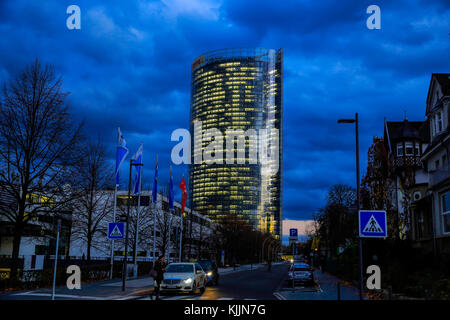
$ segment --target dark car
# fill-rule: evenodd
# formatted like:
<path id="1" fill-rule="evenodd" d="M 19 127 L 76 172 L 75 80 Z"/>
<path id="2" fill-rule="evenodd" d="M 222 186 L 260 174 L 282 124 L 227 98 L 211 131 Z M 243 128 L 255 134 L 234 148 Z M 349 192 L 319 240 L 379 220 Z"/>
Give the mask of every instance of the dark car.
<path id="1" fill-rule="evenodd" d="M 217 286 L 219 282 L 219 277 L 218 268 L 216 262 L 212 260 L 199 260 L 198 262 L 201 266 L 205 272 L 207 277 L 208 283 L 209 284 L 213 284 Z"/>

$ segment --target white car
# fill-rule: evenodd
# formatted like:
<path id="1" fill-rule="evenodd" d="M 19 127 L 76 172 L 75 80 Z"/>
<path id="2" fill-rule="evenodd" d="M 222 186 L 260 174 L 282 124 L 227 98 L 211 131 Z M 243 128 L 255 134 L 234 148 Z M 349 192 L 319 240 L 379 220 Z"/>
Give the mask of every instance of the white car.
<path id="1" fill-rule="evenodd" d="M 294 284 L 298 282 L 301 283 L 306 283 L 310 285 L 314 285 L 314 274 L 312 269 L 308 264 L 304 263 L 296 263 L 291 265 L 288 275 L 288 279 L 291 284 L 294 280 Z"/>
<path id="2" fill-rule="evenodd" d="M 206 275 L 204 271 L 198 263 L 172 263 L 167 266 L 165 271 L 163 280 L 161 284 L 161 291 L 188 291 L 194 294 L 199 288 L 201 293 L 205 291 L 207 280 Z"/>

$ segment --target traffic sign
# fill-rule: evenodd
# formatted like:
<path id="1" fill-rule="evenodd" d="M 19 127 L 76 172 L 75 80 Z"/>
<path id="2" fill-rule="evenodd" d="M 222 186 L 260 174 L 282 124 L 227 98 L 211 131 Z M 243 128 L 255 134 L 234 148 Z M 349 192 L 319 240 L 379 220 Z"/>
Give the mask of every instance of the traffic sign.
<path id="1" fill-rule="evenodd" d="M 116 222 L 112 223 L 109 223 L 108 226 L 108 239 L 123 239 L 124 237 L 124 223 L 122 222 Z"/>
<path id="2" fill-rule="evenodd" d="M 291 230 L 290 228 L 290 238 L 293 239 L 298 239 L 298 229 L 296 229 L 292 228 Z"/>
<path id="3" fill-rule="evenodd" d="M 386 211 L 376 210 L 359 210 L 359 236 L 366 238 L 387 238 L 387 220 Z"/>

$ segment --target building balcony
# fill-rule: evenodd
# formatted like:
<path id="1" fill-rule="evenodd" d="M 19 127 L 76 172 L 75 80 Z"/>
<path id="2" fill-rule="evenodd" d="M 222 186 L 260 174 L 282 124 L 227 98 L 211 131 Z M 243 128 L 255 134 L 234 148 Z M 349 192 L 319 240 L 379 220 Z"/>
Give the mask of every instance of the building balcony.
<path id="1" fill-rule="evenodd" d="M 422 163 L 419 156 L 399 156 L 394 158 L 394 166 L 397 167 L 408 167 L 406 166 L 421 167 L 422 165 Z"/>
<path id="2" fill-rule="evenodd" d="M 450 168 L 449 166 L 445 166 L 445 167 L 432 171 L 429 172 L 429 186 L 432 187 L 442 183 L 443 182 L 450 178 Z"/>

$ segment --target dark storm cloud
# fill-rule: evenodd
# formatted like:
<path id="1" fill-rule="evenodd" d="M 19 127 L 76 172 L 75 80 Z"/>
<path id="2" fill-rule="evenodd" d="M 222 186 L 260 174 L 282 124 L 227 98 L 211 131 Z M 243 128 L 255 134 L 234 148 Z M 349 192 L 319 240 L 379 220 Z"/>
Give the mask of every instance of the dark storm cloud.
<path id="1" fill-rule="evenodd" d="M 95 137 L 100 134 L 107 145 L 112 164 L 117 126 L 121 127 L 132 153 L 144 142 L 144 188 L 152 185 L 156 153 L 159 157 L 160 187 L 168 182 L 171 149 L 176 143 L 169 140 L 172 130 L 189 127 L 190 69 L 193 59 L 207 51 L 228 47 L 263 47 L 284 49 L 283 218 L 296 219 L 310 219 L 315 211 L 324 204 L 328 188 L 335 183 L 355 184 L 354 129 L 353 125 L 337 125 L 337 119 L 351 117 L 358 111 L 360 116 L 361 167 L 366 166 L 366 152 L 374 136 L 383 134 L 383 120 L 402 120 L 406 109 L 409 120 L 424 120 L 426 94 L 432 72 L 450 72 L 449 51 L 450 13 L 448 1 L 320 1 L 293 0 L 225 1 L 178 0 L 152 1 L 40 1 L 0 1 L 0 75 L 2 82 L 6 81 L 34 58 L 53 64 L 64 80 L 64 88 L 71 93 L 68 100 L 76 117 L 86 119 L 88 135 Z M 71 4 L 80 5 L 82 15 L 81 30 L 71 31 L 66 28 L 66 7 Z M 380 5 L 382 15 L 381 30 L 367 30 L 366 25 L 366 7 L 372 4 Z M 176 187 L 183 172 L 187 178 L 187 166 L 173 166 Z M 126 185 L 127 171 L 124 167 L 120 180 Z"/>

